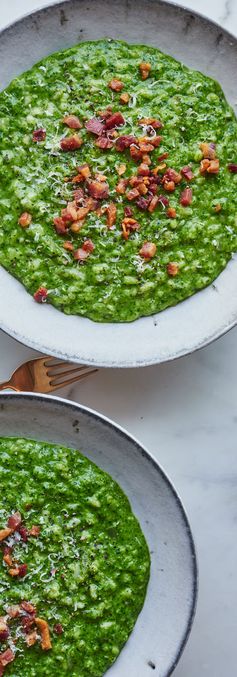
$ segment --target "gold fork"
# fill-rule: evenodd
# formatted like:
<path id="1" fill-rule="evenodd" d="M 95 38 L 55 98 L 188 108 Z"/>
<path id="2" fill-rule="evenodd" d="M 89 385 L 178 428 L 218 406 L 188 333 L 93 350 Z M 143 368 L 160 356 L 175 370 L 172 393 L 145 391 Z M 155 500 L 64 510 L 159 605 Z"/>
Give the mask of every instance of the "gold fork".
<path id="1" fill-rule="evenodd" d="M 64 387 L 89 376 L 99 370 L 80 365 L 74 366 L 68 362 L 55 359 L 51 357 L 43 357 L 30 360 L 23 364 L 14 371 L 9 381 L 0 383 L 0 390 L 9 389 L 20 392 L 24 391 L 48 393 L 60 388 Z"/>

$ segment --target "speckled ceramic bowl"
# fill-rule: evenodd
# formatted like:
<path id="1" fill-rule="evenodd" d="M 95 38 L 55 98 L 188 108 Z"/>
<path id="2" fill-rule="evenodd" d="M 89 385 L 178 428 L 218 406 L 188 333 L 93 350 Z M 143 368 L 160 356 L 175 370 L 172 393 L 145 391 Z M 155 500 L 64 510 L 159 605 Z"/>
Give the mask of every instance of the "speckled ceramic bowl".
<path id="1" fill-rule="evenodd" d="M 43 307 L 36 304 L 21 284 L 4 270 L 0 268 L 0 284 L 4 293 L 0 293 L 0 326 L 7 332 L 22 342 L 40 351 L 77 362 L 109 366 L 132 367 L 167 361 L 196 350 L 214 340 L 237 323 L 237 262 L 235 257 L 212 285 L 176 306 L 156 315 L 140 319 L 129 324 L 95 323 L 85 318 L 65 315 L 49 305 Z M 0 87 L 6 86 L 13 77 L 27 69 L 44 56 L 84 40 L 92 40 L 107 36 L 155 46 L 193 67 L 219 80 L 231 104 L 236 106 L 237 76 L 237 40 L 212 22 L 182 8 L 156 0 L 71 0 L 41 10 L 22 19 L 2 32 L 0 36 Z"/>
<path id="2" fill-rule="evenodd" d="M 170 482 L 153 457 L 133 438 L 121 428 L 102 416 L 86 408 L 61 399 L 29 394 L 0 394 L 0 435 L 24 437 L 58 443 L 78 449 L 110 474 L 121 486 L 130 500 L 134 512 L 138 518 L 148 543 L 151 554 L 151 575 L 144 607 L 138 619 L 133 632 L 115 664 L 106 674 L 112 677 L 150 677 L 153 671 L 157 677 L 167 677 L 173 672 L 185 645 L 191 628 L 195 610 L 197 590 L 197 569 L 194 545 L 188 521 L 179 498 Z"/>

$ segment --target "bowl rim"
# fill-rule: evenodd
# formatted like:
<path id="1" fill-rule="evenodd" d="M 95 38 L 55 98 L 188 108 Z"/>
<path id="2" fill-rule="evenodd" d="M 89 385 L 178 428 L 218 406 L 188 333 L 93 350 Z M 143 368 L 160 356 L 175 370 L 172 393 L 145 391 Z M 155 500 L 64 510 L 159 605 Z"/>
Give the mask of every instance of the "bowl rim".
<path id="1" fill-rule="evenodd" d="M 235 35 L 230 31 L 224 27 L 217 21 L 208 17 L 201 12 L 194 10 L 190 8 L 184 4 L 179 4 L 173 0 L 149 0 L 150 3 L 156 4 L 165 7 L 169 7 L 174 8 L 182 13 L 186 14 L 188 13 L 192 16 L 196 17 L 200 19 L 206 23 L 220 29 L 221 33 L 230 39 L 236 41 L 237 39 Z M 58 8 L 69 5 L 73 0 L 55 0 L 52 3 L 44 5 L 41 7 L 37 7 L 32 11 L 27 11 L 20 15 L 16 20 L 10 21 L 0 30 L 0 37 L 7 31 L 11 28 L 14 27 L 26 19 L 31 17 L 35 18 L 35 15 L 40 14 L 46 12 L 52 8 Z M 90 0 L 90 2 L 97 2 L 97 0 Z"/>
<path id="2" fill-rule="evenodd" d="M 190 602 L 189 616 L 186 628 L 181 639 L 175 656 L 170 667 L 164 677 L 170 677 L 178 663 L 186 645 L 192 629 L 197 607 L 199 583 L 199 574 L 197 552 L 194 538 L 187 514 L 179 494 L 170 478 L 151 452 L 132 434 L 119 424 L 108 417 L 91 408 L 66 398 L 57 396 L 27 392 L 2 392 L 0 394 L 0 411 L 3 403 L 10 400 L 17 401 L 18 398 L 25 400 L 27 409 L 27 402 L 34 400 L 44 403 L 49 402 L 56 404 L 59 408 L 62 406 L 78 414 L 78 412 L 85 414 L 93 419 L 102 421 L 105 427 L 115 430 L 120 437 L 132 443 L 136 450 L 136 452 L 144 458 L 162 478 L 162 480 L 169 489 L 174 499 L 183 521 L 190 548 L 191 558 L 190 571 L 192 579 L 192 598 Z"/>

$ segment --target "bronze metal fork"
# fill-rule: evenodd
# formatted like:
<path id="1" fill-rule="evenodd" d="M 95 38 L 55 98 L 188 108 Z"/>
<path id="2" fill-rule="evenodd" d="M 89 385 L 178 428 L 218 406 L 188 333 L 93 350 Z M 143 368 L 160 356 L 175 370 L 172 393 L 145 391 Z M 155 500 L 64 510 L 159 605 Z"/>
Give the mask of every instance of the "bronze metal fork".
<path id="1" fill-rule="evenodd" d="M 10 389 L 18 392 L 25 391 L 33 392 L 48 393 L 60 388 L 67 386 L 75 382 L 83 379 L 98 371 L 98 369 L 80 365 L 73 365 L 67 361 L 63 361 L 50 357 L 43 357 L 28 361 L 16 369 L 9 380 L 0 384 L 0 390 Z"/>

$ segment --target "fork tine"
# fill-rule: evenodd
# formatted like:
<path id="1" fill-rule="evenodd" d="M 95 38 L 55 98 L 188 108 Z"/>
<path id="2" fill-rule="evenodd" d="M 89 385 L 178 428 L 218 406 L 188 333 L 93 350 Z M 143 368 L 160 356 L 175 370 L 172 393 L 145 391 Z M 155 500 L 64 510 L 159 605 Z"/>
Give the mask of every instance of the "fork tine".
<path id="1" fill-rule="evenodd" d="M 47 367 L 47 366 L 50 368 L 56 368 L 60 366 L 65 366 L 63 367 L 70 366 L 71 366 L 72 363 L 68 361 L 64 361 L 53 357 L 48 357 L 44 358 L 44 366 Z M 53 361 L 53 364 L 49 364 L 52 363 Z M 79 364 L 78 366 L 80 366 Z"/>
<path id="2" fill-rule="evenodd" d="M 76 376 L 72 378 L 63 380 L 64 381 L 58 382 L 58 378 L 56 377 L 51 381 L 50 382 L 50 390 L 52 390 L 67 386 L 77 381 L 79 381 L 85 378 L 98 371 L 98 369 L 90 369 L 89 371 L 82 373 L 84 374 L 79 374 Z M 56 379 L 57 383 L 54 383 Z"/>
<path id="3" fill-rule="evenodd" d="M 47 371 L 47 375 L 50 379 L 50 377 L 54 378 L 58 378 L 62 376 L 65 376 L 73 374 L 76 372 L 80 372 L 86 369 L 88 367 L 78 365 L 78 367 L 74 367 L 71 369 L 67 369 L 63 371 L 55 371 L 55 369 L 50 367 L 49 367 Z"/>

